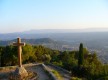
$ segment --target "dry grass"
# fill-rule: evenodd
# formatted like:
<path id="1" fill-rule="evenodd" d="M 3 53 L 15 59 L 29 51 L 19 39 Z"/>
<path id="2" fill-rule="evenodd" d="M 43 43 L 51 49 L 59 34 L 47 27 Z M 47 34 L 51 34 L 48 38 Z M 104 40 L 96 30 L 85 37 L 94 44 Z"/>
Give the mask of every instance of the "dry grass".
<path id="1" fill-rule="evenodd" d="M 0 67 L 0 72 L 8 72 L 16 69 L 16 66 L 9 66 L 5 67 Z"/>
<path id="2" fill-rule="evenodd" d="M 63 80 L 62 76 L 59 74 L 60 73 L 55 70 L 52 70 L 52 73 L 56 76 L 58 80 Z"/>

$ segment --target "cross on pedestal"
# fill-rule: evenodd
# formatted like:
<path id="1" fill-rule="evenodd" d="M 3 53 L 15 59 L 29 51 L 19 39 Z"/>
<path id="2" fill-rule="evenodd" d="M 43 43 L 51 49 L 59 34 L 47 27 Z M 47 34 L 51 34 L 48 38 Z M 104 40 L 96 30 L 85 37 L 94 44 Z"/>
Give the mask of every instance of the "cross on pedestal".
<path id="1" fill-rule="evenodd" d="M 19 38 L 17 38 L 17 42 L 15 43 L 13 43 L 13 45 L 18 47 L 18 63 L 19 67 L 22 67 L 22 61 L 21 57 L 22 47 L 23 45 L 24 47 L 25 43 L 21 43 L 21 39 Z"/>

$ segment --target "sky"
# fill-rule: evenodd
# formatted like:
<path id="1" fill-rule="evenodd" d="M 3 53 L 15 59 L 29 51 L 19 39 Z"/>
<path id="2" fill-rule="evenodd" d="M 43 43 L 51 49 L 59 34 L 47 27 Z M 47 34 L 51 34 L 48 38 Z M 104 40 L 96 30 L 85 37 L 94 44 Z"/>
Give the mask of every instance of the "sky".
<path id="1" fill-rule="evenodd" d="M 87 29 L 92 28 L 99 29 L 103 28 L 108 29 L 108 0 L 0 0 L 0 33 L 18 32 L 23 31 L 37 29 Z"/>

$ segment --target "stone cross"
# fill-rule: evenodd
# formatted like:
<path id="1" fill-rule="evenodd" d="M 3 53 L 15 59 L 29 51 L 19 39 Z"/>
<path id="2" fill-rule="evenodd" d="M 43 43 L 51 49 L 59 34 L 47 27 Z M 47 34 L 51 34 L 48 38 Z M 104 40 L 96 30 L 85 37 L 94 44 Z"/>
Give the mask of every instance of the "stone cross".
<path id="1" fill-rule="evenodd" d="M 13 45 L 18 47 L 18 63 L 19 67 L 22 67 L 22 61 L 21 56 L 22 48 L 21 47 L 25 45 L 25 43 L 21 43 L 21 38 L 17 38 L 17 42 L 15 43 L 13 43 Z"/>

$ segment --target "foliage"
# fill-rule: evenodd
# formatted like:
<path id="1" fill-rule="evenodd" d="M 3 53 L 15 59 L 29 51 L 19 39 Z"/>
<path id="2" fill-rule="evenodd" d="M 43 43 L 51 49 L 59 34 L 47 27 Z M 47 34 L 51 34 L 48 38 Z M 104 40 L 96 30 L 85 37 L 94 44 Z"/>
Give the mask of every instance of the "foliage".
<path id="1" fill-rule="evenodd" d="M 48 62 L 46 63 L 50 62 L 51 58 L 51 54 L 53 54 L 53 50 L 46 48 L 42 46 L 33 46 L 28 44 L 23 47 L 22 48 L 22 63 L 39 62 L 37 61 L 41 62 L 43 61 L 44 62 Z M 18 55 L 17 51 L 17 47 L 13 46 L 6 46 L 4 47 L 0 47 L 0 60 L 1 66 L 6 66 L 17 65 L 18 61 L 18 56 L 16 55 Z"/>
<path id="2" fill-rule="evenodd" d="M 13 65 L 17 65 L 16 64 L 18 60 L 17 59 L 17 48 L 12 46 L 7 46 L 1 49 L 3 49 L 3 50 L 1 54 L 1 66 Z"/>
<path id="3" fill-rule="evenodd" d="M 54 52 L 52 50 L 44 47 L 40 45 L 38 46 L 34 46 L 35 57 L 36 56 L 37 57 L 36 61 L 39 62 L 37 61 L 42 62 L 42 61 L 49 62 L 51 59 L 50 55 Z"/>
<path id="4" fill-rule="evenodd" d="M 80 47 L 79 51 L 65 51 L 60 53 L 62 54 L 57 55 L 57 56 L 54 62 L 52 62 L 52 63 L 64 68 L 68 70 L 71 70 L 72 74 L 72 76 L 83 78 L 86 80 L 86 79 L 89 80 L 93 80 L 100 79 L 105 80 L 106 77 L 106 80 L 107 80 L 108 72 L 108 65 L 103 65 L 98 58 L 96 54 L 96 52 L 92 53 L 91 53 L 86 49 L 88 48 L 85 48 L 81 47 L 81 44 Z M 82 52 L 84 53 L 82 55 L 78 53 Z M 78 61 L 79 60 L 81 60 L 81 61 L 82 62 Z M 80 69 L 79 67 L 80 64 Z M 84 59 L 82 60 L 80 59 Z M 62 63 L 62 67 L 61 65 Z"/>
<path id="5" fill-rule="evenodd" d="M 63 80 L 62 76 L 59 74 L 60 73 L 55 70 L 50 71 L 56 76 L 58 80 Z"/>
<path id="6" fill-rule="evenodd" d="M 91 53 L 86 49 L 88 48 L 83 48 L 83 44 L 80 44 L 79 51 L 62 51 L 54 50 L 44 47 L 40 45 L 36 46 L 33 46 L 29 44 L 28 44 L 23 47 L 22 48 L 22 59 L 23 63 L 36 62 L 43 62 L 48 63 L 50 62 L 56 65 L 66 69 L 70 71 L 71 71 L 73 77 L 77 77 L 82 78 L 89 80 L 97 80 L 95 79 L 102 80 L 107 80 L 108 78 L 108 65 L 106 64 L 102 64 L 99 60 L 96 54 L 96 52 L 92 53 Z M 17 54 L 18 56 L 17 51 L 17 47 L 13 46 L 3 46 L 5 47 L 0 46 L 0 65 L 2 66 L 6 66 L 17 65 L 18 61 Z M 79 67 L 80 64 L 80 69 Z"/>
<path id="7" fill-rule="evenodd" d="M 27 45 L 29 44 L 25 45 L 22 49 L 22 59 L 24 63 L 31 62 L 32 62 L 36 61 L 37 57 L 35 56 L 34 47 L 33 49 L 32 45 Z"/>
<path id="8" fill-rule="evenodd" d="M 73 77 L 69 80 L 83 80 L 77 77 Z"/>
<path id="9" fill-rule="evenodd" d="M 84 60 L 84 54 L 83 49 L 83 45 L 84 44 L 80 43 L 79 49 L 78 62 L 78 64 L 79 68 L 82 64 L 83 66 Z"/>

